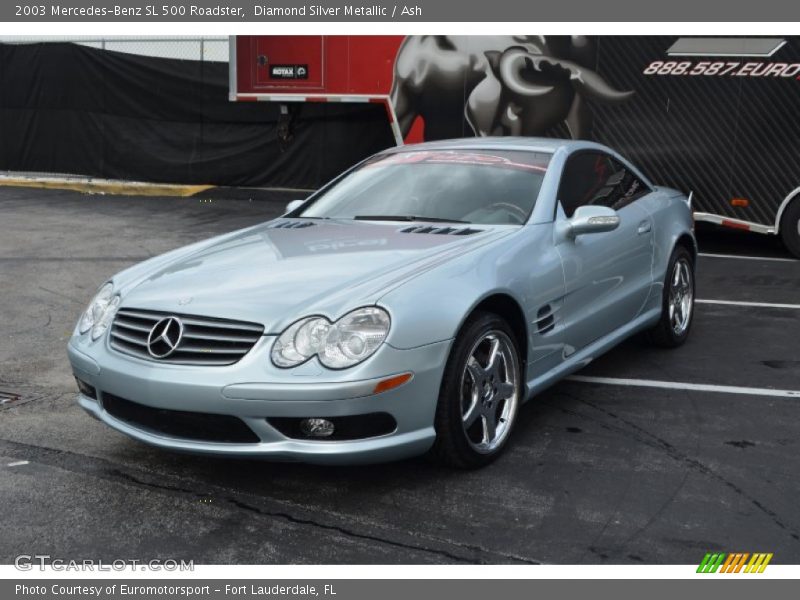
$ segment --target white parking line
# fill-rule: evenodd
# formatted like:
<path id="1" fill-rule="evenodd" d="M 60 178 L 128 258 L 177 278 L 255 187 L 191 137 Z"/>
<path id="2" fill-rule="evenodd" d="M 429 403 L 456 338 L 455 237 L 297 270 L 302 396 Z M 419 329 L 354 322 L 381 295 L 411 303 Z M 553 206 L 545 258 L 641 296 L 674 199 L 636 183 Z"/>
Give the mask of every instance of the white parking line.
<path id="1" fill-rule="evenodd" d="M 800 304 L 773 303 L 769 303 L 745 301 L 736 301 L 707 299 L 698 299 L 694 302 L 701 304 L 708 304 L 727 305 L 753 307 L 768 308 L 800 309 Z"/>
<path id="2" fill-rule="evenodd" d="M 746 260 L 757 260 L 783 262 L 800 262 L 800 260 L 791 258 L 775 257 L 753 256 L 736 255 L 728 254 L 706 253 L 700 253 L 697 255 L 702 257 L 717 258 L 741 259 Z"/>
<path id="3" fill-rule="evenodd" d="M 765 388 L 758 388 L 704 384 L 637 379 L 615 378 L 574 375 L 567 378 L 567 380 L 578 382 L 625 386 L 698 391 L 731 394 L 800 398 L 800 390 L 784 390 Z"/>
<path id="4" fill-rule="evenodd" d="M 7 466 L 10 467 L 21 466 L 29 464 L 29 461 L 16 461 L 14 462 L 8 463 Z"/>

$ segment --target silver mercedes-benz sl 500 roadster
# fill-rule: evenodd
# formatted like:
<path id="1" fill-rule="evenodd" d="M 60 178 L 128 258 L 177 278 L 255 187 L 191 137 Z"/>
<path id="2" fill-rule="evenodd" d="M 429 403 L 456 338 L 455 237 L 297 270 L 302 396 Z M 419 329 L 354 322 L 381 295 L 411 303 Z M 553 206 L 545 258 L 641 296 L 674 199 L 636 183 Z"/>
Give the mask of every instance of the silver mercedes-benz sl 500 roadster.
<path id="1" fill-rule="evenodd" d="M 283 217 L 178 249 L 129 268 L 102 285 L 76 327 L 67 349 L 80 392 L 78 402 L 89 414 L 137 440 L 179 451 L 330 463 L 385 461 L 425 453 L 450 466 L 477 467 L 492 461 L 505 448 L 523 402 L 633 334 L 643 332 L 655 344 L 674 348 L 686 341 L 693 317 L 696 246 L 689 200 L 680 192 L 655 185 L 616 152 L 595 143 L 531 138 L 481 138 L 428 143 L 391 149 L 366 159 L 303 201 L 292 202 Z"/>

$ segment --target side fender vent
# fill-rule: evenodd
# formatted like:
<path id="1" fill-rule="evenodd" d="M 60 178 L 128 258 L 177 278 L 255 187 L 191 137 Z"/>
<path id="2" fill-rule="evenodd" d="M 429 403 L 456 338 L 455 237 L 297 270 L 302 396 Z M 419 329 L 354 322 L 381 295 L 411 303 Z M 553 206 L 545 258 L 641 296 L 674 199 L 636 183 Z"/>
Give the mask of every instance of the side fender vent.
<path id="1" fill-rule="evenodd" d="M 543 335 L 552 331 L 555 326 L 555 317 L 552 305 L 548 304 L 540 308 L 537 313 L 537 318 L 535 323 L 539 333 Z"/>
<path id="2" fill-rule="evenodd" d="M 401 233 L 431 234 L 440 235 L 469 235 L 481 232 L 483 230 L 466 227 L 457 227 L 415 226 L 400 229 Z"/>

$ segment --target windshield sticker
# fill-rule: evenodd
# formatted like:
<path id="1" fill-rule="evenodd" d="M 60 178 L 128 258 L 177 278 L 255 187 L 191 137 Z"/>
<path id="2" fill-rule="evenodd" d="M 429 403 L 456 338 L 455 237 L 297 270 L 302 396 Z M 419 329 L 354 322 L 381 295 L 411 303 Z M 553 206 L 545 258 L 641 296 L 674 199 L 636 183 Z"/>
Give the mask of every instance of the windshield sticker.
<path id="1" fill-rule="evenodd" d="M 458 164 L 495 167 L 527 171 L 546 172 L 546 165 L 536 165 L 515 161 L 508 157 L 495 154 L 445 151 L 412 151 L 389 155 L 365 166 L 370 167 L 410 164 Z"/>

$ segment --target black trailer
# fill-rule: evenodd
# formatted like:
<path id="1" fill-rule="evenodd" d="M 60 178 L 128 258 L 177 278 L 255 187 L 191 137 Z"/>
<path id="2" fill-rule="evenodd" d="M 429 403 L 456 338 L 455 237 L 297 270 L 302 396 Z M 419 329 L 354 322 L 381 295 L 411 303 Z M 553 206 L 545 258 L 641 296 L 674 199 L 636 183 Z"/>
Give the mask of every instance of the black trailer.
<path id="1" fill-rule="evenodd" d="M 790 251 L 800 258 L 800 37 L 758 38 L 687 38 L 649 37 L 602 37 L 597 40 L 597 71 L 616 89 L 634 91 L 628 99 L 615 103 L 592 103 L 591 137 L 622 151 L 658 181 L 692 193 L 696 220 L 767 234 L 779 234 Z"/>

